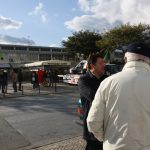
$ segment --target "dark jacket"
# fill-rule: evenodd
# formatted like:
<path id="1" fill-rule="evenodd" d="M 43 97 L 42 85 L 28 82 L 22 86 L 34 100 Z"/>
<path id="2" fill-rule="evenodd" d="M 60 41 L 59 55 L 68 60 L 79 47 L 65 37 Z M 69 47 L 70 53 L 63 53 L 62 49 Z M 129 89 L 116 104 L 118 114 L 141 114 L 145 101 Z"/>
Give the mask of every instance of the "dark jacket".
<path id="1" fill-rule="evenodd" d="M 38 85 L 38 76 L 35 72 L 34 75 L 32 72 L 31 77 L 31 83 L 34 84 L 32 83 L 37 83 Z M 33 80 L 34 77 L 34 82 Z"/>
<path id="2" fill-rule="evenodd" d="M 18 75 L 18 82 L 22 82 L 23 80 L 23 76 L 22 72 L 19 72 Z"/>
<path id="3" fill-rule="evenodd" d="M 97 141 L 97 140 L 94 136 L 93 134 L 88 131 L 87 124 L 86 120 L 91 106 L 95 96 L 97 90 L 100 85 L 100 83 L 108 76 L 104 75 L 99 79 L 97 79 L 89 70 L 87 73 L 80 77 L 78 84 L 80 94 L 83 107 L 84 112 L 83 121 L 83 126 L 84 130 L 83 137 L 85 140 L 90 140 Z"/>
<path id="4" fill-rule="evenodd" d="M 7 72 L 3 72 L 3 84 L 6 85 L 8 84 L 8 76 Z"/>

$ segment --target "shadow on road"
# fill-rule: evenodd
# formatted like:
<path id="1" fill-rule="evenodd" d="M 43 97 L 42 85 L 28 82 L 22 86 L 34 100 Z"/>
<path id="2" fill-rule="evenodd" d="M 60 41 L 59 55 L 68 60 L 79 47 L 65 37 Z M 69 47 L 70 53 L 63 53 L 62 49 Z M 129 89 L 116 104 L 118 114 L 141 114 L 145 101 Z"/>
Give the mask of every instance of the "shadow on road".
<path id="1" fill-rule="evenodd" d="M 74 93 L 54 94 L 50 95 L 30 96 L 7 99 L 4 99 L 0 101 L 0 105 L 2 108 L 2 106 L 16 109 L 20 111 L 28 112 L 44 112 L 51 113 L 56 110 L 57 111 L 69 114 L 70 115 L 76 115 L 76 113 L 77 101 L 79 96 L 77 92 L 75 90 Z"/>

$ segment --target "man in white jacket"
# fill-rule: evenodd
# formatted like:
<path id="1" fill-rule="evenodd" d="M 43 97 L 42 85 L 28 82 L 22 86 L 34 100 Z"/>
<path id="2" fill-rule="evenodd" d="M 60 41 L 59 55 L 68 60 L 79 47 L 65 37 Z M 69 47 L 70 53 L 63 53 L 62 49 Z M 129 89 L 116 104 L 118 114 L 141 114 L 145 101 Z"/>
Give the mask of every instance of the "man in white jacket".
<path id="1" fill-rule="evenodd" d="M 126 50 L 125 56 L 126 64 L 123 69 L 123 71 L 112 76 L 104 80 L 101 84 L 97 92 L 88 116 L 87 121 L 88 128 L 90 132 L 94 134 L 96 138 L 103 142 L 103 146 L 104 150 L 150 150 L 150 48 L 144 44 L 136 42 L 128 46 Z"/>

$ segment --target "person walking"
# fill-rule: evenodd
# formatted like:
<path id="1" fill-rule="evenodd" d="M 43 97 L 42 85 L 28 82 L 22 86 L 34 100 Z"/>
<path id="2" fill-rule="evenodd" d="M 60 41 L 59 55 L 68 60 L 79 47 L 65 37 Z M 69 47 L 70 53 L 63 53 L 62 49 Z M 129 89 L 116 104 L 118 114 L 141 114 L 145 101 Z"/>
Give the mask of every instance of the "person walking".
<path id="1" fill-rule="evenodd" d="M 0 69 L 0 91 L 2 89 L 3 81 L 3 71 L 4 70 Z"/>
<path id="2" fill-rule="evenodd" d="M 34 71 L 33 70 L 31 77 L 31 82 L 33 86 L 33 90 L 34 89 L 37 87 L 38 83 L 38 76 L 36 72 Z"/>
<path id="3" fill-rule="evenodd" d="M 103 146 L 104 150 L 150 150 L 150 48 L 145 44 L 140 42 L 136 42 L 129 45 L 125 50 L 125 59 L 126 63 L 122 71 L 108 78 L 102 82 L 97 92 L 91 108 L 87 119 L 87 123 L 89 131 L 92 132 L 99 141 L 103 141 Z"/>
<path id="4" fill-rule="evenodd" d="M 15 69 L 13 69 L 12 76 L 12 80 L 14 92 L 17 92 L 17 83 L 18 79 L 17 70 Z"/>
<path id="5" fill-rule="evenodd" d="M 53 87 L 54 85 L 54 73 L 52 69 L 49 71 L 49 87 Z"/>
<path id="6" fill-rule="evenodd" d="M 102 150 L 103 146 L 103 143 L 98 141 L 91 132 L 90 133 L 87 127 L 87 121 L 86 121 L 90 108 L 96 92 L 100 84 L 106 77 L 105 75 L 104 77 L 105 67 L 105 63 L 104 61 L 99 54 L 91 54 L 88 59 L 88 67 L 89 69 L 85 74 L 80 77 L 78 84 L 81 100 L 84 112 L 83 115 L 83 137 L 86 141 L 86 146 L 85 150 Z"/>
<path id="7" fill-rule="evenodd" d="M 50 69 L 47 73 L 48 85 L 49 88 L 50 86 Z"/>
<path id="8" fill-rule="evenodd" d="M 48 76 L 48 72 L 45 70 L 43 74 L 43 86 L 47 87 L 48 86 L 48 82 L 47 78 Z"/>
<path id="9" fill-rule="evenodd" d="M 7 70 L 4 70 L 3 73 L 3 78 L 2 89 L 2 93 L 7 93 L 8 79 L 8 75 Z"/>
<path id="10" fill-rule="evenodd" d="M 19 89 L 17 90 L 22 91 L 22 88 L 23 76 L 21 68 L 18 73 L 18 77 L 19 87 Z"/>

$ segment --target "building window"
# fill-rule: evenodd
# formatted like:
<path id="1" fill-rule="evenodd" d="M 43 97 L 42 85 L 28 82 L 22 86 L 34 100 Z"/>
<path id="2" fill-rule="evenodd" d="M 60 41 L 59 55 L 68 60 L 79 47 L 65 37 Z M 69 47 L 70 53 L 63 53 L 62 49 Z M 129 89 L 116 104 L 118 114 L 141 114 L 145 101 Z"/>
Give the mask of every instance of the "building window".
<path id="1" fill-rule="evenodd" d="M 29 51 L 39 51 L 39 48 L 29 48 Z"/>
<path id="2" fill-rule="evenodd" d="M 26 51 L 28 49 L 25 47 L 16 47 L 15 50 L 21 50 Z"/>
<path id="3" fill-rule="evenodd" d="M 41 48 L 41 52 L 42 51 L 50 52 L 51 51 L 50 48 Z"/>
<path id="4" fill-rule="evenodd" d="M 52 52 L 62 52 L 62 49 L 52 49 Z"/>
<path id="5" fill-rule="evenodd" d="M 14 50 L 14 47 L 2 46 L 1 49 L 4 50 Z"/>

